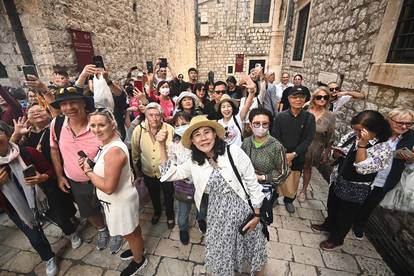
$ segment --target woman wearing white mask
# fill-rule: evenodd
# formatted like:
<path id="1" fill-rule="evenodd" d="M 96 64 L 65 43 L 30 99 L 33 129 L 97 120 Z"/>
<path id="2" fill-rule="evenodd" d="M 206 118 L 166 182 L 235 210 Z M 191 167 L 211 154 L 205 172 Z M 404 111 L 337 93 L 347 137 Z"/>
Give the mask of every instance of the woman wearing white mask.
<path id="1" fill-rule="evenodd" d="M 253 102 L 254 96 L 257 89 L 247 89 L 249 94 L 242 108 L 239 110 L 236 103 L 230 96 L 226 94 L 222 96 L 220 101 L 218 105 L 218 118 L 220 118 L 217 122 L 224 127 L 225 131 L 225 142 L 229 145 L 233 144 L 241 146 L 243 139 L 243 125 L 242 123 L 245 119 L 250 107 Z"/>
<path id="2" fill-rule="evenodd" d="M 153 101 L 159 103 L 162 108 L 163 112 L 163 118 L 164 122 L 171 123 L 174 110 L 175 106 L 174 102 L 169 95 L 170 95 L 170 85 L 168 81 L 160 81 L 157 85 L 156 91 L 155 91 L 151 88 L 150 87 L 148 98 L 149 96 L 150 101 Z"/>
<path id="3" fill-rule="evenodd" d="M 253 135 L 245 139 L 241 147 L 246 154 L 250 157 L 255 170 L 258 182 L 263 186 L 263 192 L 267 195 L 263 202 L 261 210 L 262 215 L 268 224 L 272 223 L 273 219 L 272 208 L 266 208 L 266 204 L 273 205 L 273 202 L 276 198 L 276 192 L 277 186 L 287 178 L 289 171 L 285 149 L 280 142 L 269 134 L 269 130 L 272 116 L 271 112 L 266 109 L 260 108 L 255 108 L 249 112 L 249 120 Z M 264 214 L 264 210 L 268 210 L 268 213 Z"/>
<path id="4" fill-rule="evenodd" d="M 180 240 L 182 244 L 187 245 L 189 241 L 189 216 L 194 199 L 194 193 L 195 189 L 191 177 L 181 180 L 174 182 L 175 192 L 175 197 L 178 203 L 178 220 L 177 220 L 180 231 Z M 191 150 L 184 147 L 181 142 L 181 137 L 185 131 L 189 126 L 190 116 L 187 112 L 179 111 L 173 116 L 173 122 L 175 127 L 174 132 L 173 144 L 169 148 L 168 157 L 179 165 L 191 158 Z M 200 209 L 197 213 L 196 217 L 200 231 L 204 234 L 206 231 L 206 222 L 205 220 L 207 211 L 206 198 L 201 203 Z"/>

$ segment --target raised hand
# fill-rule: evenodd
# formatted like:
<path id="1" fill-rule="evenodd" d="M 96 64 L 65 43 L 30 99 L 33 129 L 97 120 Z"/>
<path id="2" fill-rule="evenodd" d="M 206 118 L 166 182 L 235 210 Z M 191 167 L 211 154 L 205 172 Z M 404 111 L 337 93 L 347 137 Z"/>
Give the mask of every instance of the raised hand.
<path id="1" fill-rule="evenodd" d="M 158 131 L 155 137 L 157 142 L 158 141 L 161 144 L 165 144 L 168 137 L 168 133 L 167 126 L 166 124 L 163 124 L 162 128 Z"/>
<path id="2" fill-rule="evenodd" d="M 29 133 L 31 129 L 31 126 L 29 126 L 29 123 L 27 118 L 23 116 L 24 117 L 19 117 L 16 122 L 16 119 L 13 119 L 14 129 L 14 134 L 21 136 L 25 135 Z"/>

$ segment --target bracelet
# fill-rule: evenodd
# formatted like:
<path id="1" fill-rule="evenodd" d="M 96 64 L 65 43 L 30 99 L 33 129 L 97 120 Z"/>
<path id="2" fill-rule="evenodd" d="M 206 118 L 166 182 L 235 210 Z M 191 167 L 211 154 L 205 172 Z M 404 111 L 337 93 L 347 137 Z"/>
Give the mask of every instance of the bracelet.
<path id="1" fill-rule="evenodd" d="M 255 213 L 254 212 L 254 217 L 260 217 L 260 212 L 259 214 Z"/>
<path id="2" fill-rule="evenodd" d="M 365 148 L 366 150 L 367 146 L 360 146 L 358 143 L 357 147 L 360 148 Z"/>

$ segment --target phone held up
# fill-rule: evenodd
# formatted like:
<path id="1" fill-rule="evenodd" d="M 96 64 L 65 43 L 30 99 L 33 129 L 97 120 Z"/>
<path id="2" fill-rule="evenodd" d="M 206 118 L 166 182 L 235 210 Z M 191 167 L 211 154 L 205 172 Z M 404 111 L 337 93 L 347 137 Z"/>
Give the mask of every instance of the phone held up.
<path id="1" fill-rule="evenodd" d="M 151 61 L 146 61 L 147 72 L 149 73 L 153 73 L 153 62 Z"/>
<path id="2" fill-rule="evenodd" d="M 22 68 L 23 73 L 27 82 L 28 80 L 29 82 L 28 75 L 32 75 L 37 77 L 38 78 L 39 78 L 36 68 L 34 65 L 23 65 Z"/>
<path id="3" fill-rule="evenodd" d="M 168 64 L 167 59 L 168 58 L 159 58 L 160 62 L 159 66 L 162 67 L 167 67 Z"/>
<path id="4" fill-rule="evenodd" d="M 98 55 L 97 56 L 93 56 L 93 63 L 97 68 L 101 68 L 104 69 L 104 64 L 102 56 Z"/>
<path id="5" fill-rule="evenodd" d="M 24 179 L 25 178 L 36 176 L 36 171 L 35 167 L 32 164 L 28 166 L 23 170 Z"/>

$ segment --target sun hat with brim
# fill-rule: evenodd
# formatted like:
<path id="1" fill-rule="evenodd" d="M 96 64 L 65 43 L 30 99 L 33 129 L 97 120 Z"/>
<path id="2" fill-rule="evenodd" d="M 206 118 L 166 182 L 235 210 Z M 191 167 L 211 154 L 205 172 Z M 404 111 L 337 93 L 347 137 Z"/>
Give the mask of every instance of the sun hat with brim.
<path id="1" fill-rule="evenodd" d="M 199 106 L 199 100 L 197 96 L 193 93 L 188 91 L 184 91 L 180 93 L 176 100 L 176 105 L 180 105 L 179 104 L 183 98 L 187 97 L 192 98 L 195 104 L 195 106 Z"/>
<path id="2" fill-rule="evenodd" d="M 189 148 L 190 148 L 192 143 L 191 140 L 192 133 L 196 130 L 202 127 L 209 127 L 213 129 L 216 133 L 219 138 L 224 139 L 225 133 L 223 126 L 218 123 L 217 122 L 212 120 L 208 120 L 206 116 L 204 115 L 200 115 L 193 117 L 190 122 L 189 126 L 185 131 L 182 137 L 181 141 L 184 147 Z"/>
<path id="3" fill-rule="evenodd" d="M 95 109 L 94 102 L 93 98 L 83 95 L 83 90 L 82 88 L 72 87 L 65 87 L 58 90 L 55 94 L 55 101 L 49 104 L 54 108 L 56 109 L 60 109 L 60 104 L 65 101 L 73 100 L 82 99 L 85 101 L 87 110 L 92 111 Z"/>
<path id="4" fill-rule="evenodd" d="M 218 113 L 221 117 L 222 115 L 220 111 L 221 105 L 225 102 L 227 102 L 231 104 L 233 111 L 233 115 L 239 114 L 238 113 L 238 108 L 235 100 L 228 95 L 229 94 L 226 94 L 222 95 L 218 104 Z"/>

